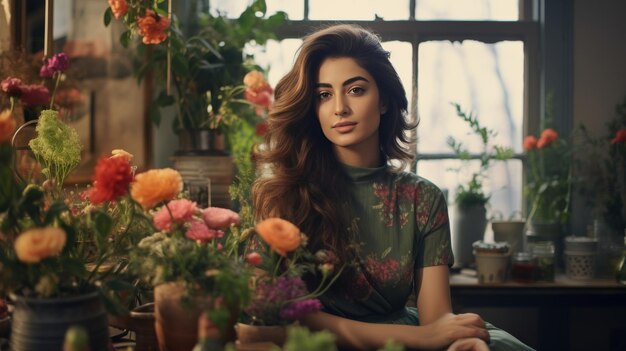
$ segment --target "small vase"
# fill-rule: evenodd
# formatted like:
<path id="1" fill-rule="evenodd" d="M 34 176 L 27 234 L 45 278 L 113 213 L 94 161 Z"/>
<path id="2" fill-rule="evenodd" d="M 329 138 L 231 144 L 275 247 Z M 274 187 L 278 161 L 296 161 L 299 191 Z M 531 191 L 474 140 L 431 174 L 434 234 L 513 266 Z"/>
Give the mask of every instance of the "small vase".
<path id="1" fill-rule="evenodd" d="M 155 305 L 155 329 L 160 351 L 187 351 L 192 350 L 198 339 L 198 318 L 203 311 L 214 305 L 214 300 L 211 296 L 191 298 L 188 304 L 182 301 L 186 287 L 181 283 L 176 282 L 163 284 L 156 286 L 154 290 Z M 231 317 L 221 339 L 224 344 L 235 340 L 235 332 L 234 327 L 238 311 L 231 311 Z"/>
<path id="2" fill-rule="evenodd" d="M 15 306 L 12 319 L 10 347 L 14 351 L 55 351 L 62 350 L 66 331 L 73 325 L 79 325 L 85 328 L 90 338 L 90 351 L 108 351 L 109 335 L 107 317 L 103 304 L 96 291 L 75 296 L 59 298 L 38 298 L 26 297 L 11 293 L 11 298 L 14 302 Z"/>
<path id="3" fill-rule="evenodd" d="M 287 326 L 259 326 L 241 323 L 238 323 L 235 327 L 237 335 L 237 340 L 240 344 L 265 343 L 270 343 L 280 347 L 284 345 L 287 335 Z"/>
<path id="4" fill-rule="evenodd" d="M 456 206 L 452 240 L 452 247 L 454 255 L 454 265 L 458 267 L 468 267 L 475 263 L 472 244 L 475 242 L 483 239 L 487 223 L 486 214 L 486 210 L 484 205 L 476 205 L 467 207 Z"/>

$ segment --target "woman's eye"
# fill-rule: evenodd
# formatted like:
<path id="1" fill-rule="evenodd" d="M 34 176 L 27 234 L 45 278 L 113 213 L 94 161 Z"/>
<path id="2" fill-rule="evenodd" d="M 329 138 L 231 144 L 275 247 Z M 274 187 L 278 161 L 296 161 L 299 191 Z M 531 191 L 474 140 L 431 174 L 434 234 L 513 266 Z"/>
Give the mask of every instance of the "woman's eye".
<path id="1" fill-rule="evenodd" d="M 329 97 L 330 95 L 330 93 L 326 92 L 321 92 L 318 94 L 318 98 L 321 100 L 323 100 Z"/>
<path id="2" fill-rule="evenodd" d="M 365 90 L 363 88 L 359 87 L 354 87 L 349 90 L 350 95 L 351 94 L 354 94 L 359 95 L 365 92 Z"/>

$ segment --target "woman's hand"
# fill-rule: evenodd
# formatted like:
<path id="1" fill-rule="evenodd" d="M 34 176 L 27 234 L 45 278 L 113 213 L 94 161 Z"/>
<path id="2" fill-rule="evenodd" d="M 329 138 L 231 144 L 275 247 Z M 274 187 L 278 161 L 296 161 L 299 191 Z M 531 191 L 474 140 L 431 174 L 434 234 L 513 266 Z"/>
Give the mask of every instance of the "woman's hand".
<path id="1" fill-rule="evenodd" d="M 454 342 L 450 346 L 446 351 L 489 351 L 489 348 L 486 343 L 482 339 L 474 338 L 467 338 L 463 339 L 459 339 Z"/>
<path id="2" fill-rule="evenodd" d="M 478 314 L 469 313 L 456 315 L 452 314 L 447 314 L 430 324 L 422 326 L 428 331 L 423 334 L 428 335 L 429 339 L 428 344 L 434 348 L 446 347 L 448 345 L 454 345 L 455 342 L 467 339 L 474 339 L 489 343 L 489 335 L 484 322 Z M 471 348 L 467 349 L 463 348 L 455 348 L 451 350 L 475 350 Z M 484 349 L 475 349 L 479 351 Z"/>

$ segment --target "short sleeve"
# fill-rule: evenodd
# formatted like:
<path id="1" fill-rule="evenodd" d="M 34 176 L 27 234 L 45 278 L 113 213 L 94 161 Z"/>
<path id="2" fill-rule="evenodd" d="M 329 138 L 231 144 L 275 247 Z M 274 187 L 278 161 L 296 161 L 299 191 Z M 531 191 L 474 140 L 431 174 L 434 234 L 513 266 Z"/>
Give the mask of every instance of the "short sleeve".
<path id="1" fill-rule="evenodd" d="M 450 229 L 447 205 L 445 198 L 440 189 L 433 184 L 426 181 L 419 189 L 416 193 L 415 206 L 416 211 L 417 235 L 418 236 L 416 253 L 417 253 L 415 264 L 416 269 L 430 266 L 443 265 L 452 266 L 454 260 L 451 246 Z"/>

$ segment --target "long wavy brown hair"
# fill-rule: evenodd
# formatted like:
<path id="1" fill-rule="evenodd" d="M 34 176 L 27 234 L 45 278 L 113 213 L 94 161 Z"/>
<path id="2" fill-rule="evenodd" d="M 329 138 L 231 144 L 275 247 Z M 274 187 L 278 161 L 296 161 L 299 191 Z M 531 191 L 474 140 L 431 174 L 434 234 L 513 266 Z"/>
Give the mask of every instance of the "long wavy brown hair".
<path id="1" fill-rule="evenodd" d="M 416 123 L 409 123 L 406 118 L 407 112 L 407 98 L 399 77 L 389 60 L 389 53 L 382 48 L 379 37 L 360 27 L 352 25 L 336 25 L 315 32 L 305 38 L 299 50 L 294 66 L 278 83 L 275 90 L 275 102 L 269 117 L 265 149 L 259 152 L 257 159 L 263 173 L 253 184 L 253 202 L 257 219 L 278 217 L 291 221 L 309 236 L 309 246 L 316 249 L 331 249 L 341 261 L 347 261 L 351 252 L 352 224 L 348 202 L 349 182 L 334 153 L 331 142 L 324 136 L 315 112 L 316 78 L 321 64 L 327 57 L 350 57 L 373 76 L 387 110 L 381 117 L 379 132 L 381 157 L 384 161 L 399 160 L 403 166 L 412 159 L 411 147 L 415 144 L 408 130 L 416 127 Z"/>

